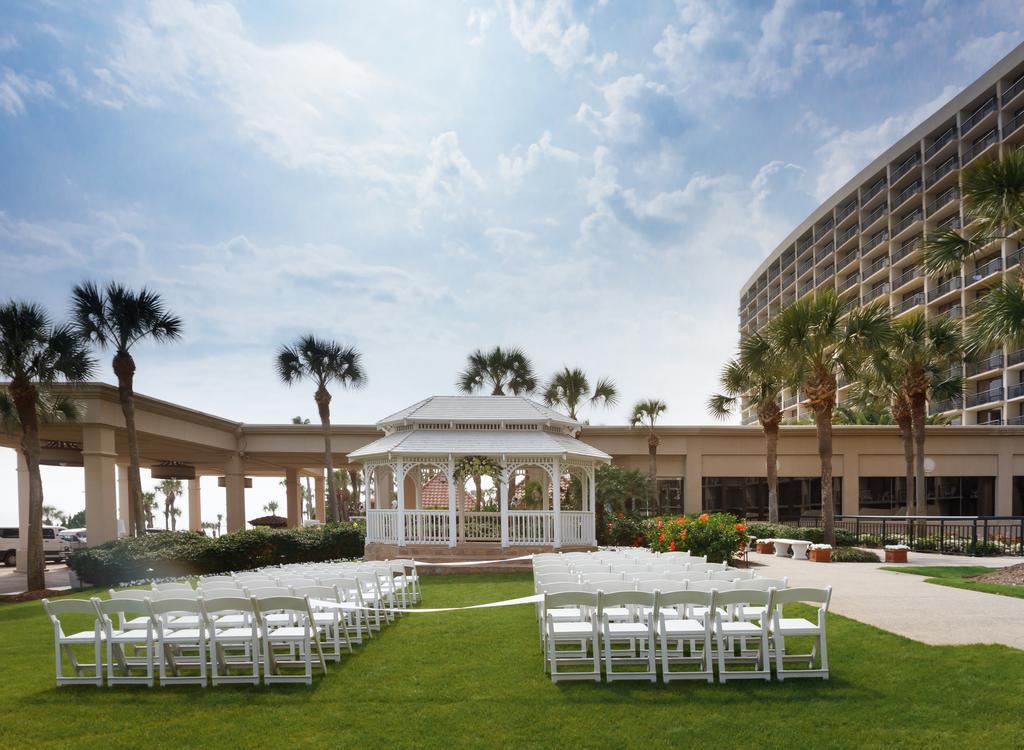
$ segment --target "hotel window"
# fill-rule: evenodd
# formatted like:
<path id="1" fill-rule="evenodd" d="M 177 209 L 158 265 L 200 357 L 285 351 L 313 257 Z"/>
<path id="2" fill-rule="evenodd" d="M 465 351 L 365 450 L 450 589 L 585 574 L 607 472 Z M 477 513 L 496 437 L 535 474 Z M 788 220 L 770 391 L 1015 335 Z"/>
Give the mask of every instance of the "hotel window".
<path id="1" fill-rule="evenodd" d="M 702 481 L 702 510 L 709 512 L 728 512 L 750 520 L 765 520 L 768 516 L 768 496 L 767 479 L 763 477 L 704 477 Z M 820 517 L 821 497 L 819 477 L 779 477 L 779 509 L 780 521 L 789 523 L 812 522 Z M 833 490 L 836 514 L 841 511 L 841 478 L 833 478 Z"/>

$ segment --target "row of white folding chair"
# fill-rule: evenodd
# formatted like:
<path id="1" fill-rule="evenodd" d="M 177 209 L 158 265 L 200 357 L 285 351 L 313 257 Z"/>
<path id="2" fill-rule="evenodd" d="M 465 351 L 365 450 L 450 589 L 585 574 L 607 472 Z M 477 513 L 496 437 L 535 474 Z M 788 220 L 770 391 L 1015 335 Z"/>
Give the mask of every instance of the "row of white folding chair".
<path id="1" fill-rule="evenodd" d="M 554 682 L 563 679 L 584 679 L 600 681 L 602 674 L 602 645 L 605 678 L 610 681 L 618 679 L 657 680 L 658 654 L 664 682 L 679 679 L 704 679 L 712 683 L 716 660 L 721 683 L 731 679 L 770 679 L 772 658 L 779 681 L 792 677 L 829 677 L 825 629 L 825 618 L 832 589 L 766 590 L 644 592 L 640 591 L 595 592 L 554 592 L 546 594 L 543 607 L 546 613 L 542 629 L 545 667 Z M 783 606 L 791 601 L 818 604 L 817 622 L 784 617 Z M 809 654 L 787 654 L 784 639 L 792 636 L 812 636 L 816 643 Z M 729 613 L 741 607 L 757 607 L 765 614 L 756 623 L 733 618 Z M 591 618 L 567 622 L 556 614 L 567 609 L 591 610 Z M 616 664 L 646 664 L 647 670 L 616 672 Z M 695 671 L 672 671 L 670 664 L 697 664 Z M 586 671 L 559 672 L 559 665 L 592 667 Z M 804 669 L 786 668 L 787 660 L 807 663 Z M 752 669 L 732 670 L 727 667 L 737 664 L 750 665 Z M 619 614 L 624 610 L 634 614 L 624 621 Z M 573 646 L 569 651 L 558 651 L 559 644 Z M 753 649 L 747 645 L 752 639 L 758 644 Z"/>
<path id="2" fill-rule="evenodd" d="M 301 681 L 311 684 L 314 656 L 321 671 L 326 672 L 316 619 L 307 597 L 281 596 L 259 600 L 247 597 L 134 599 L 127 598 L 42 601 L 54 628 L 57 685 L 80 683 L 104 684 L 102 648 L 106 647 L 106 684 L 140 683 L 152 686 L 158 669 L 162 685 L 185 681 L 206 686 L 208 663 L 213 685 L 225 682 L 259 682 L 262 657 L 264 682 Z M 66 634 L 60 619 L 63 614 L 88 614 L 91 607 L 95 625 L 92 630 Z M 167 617 L 187 611 L 201 626 L 187 629 L 173 629 L 166 626 Z M 78 663 L 71 648 L 76 645 L 91 645 L 94 650 L 94 664 Z M 246 624 L 236 627 L 219 627 L 226 617 L 239 612 L 245 613 Z M 146 617 L 146 628 L 124 629 L 115 625 L 115 616 L 118 622 Z M 287 625 L 276 626 L 267 619 L 271 613 L 287 613 L 290 619 Z M 287 674 L 282 667 L 303 667 L 302 674 Z M 65 676 L 63 655 L 67 657 L 74 674 Z M 242 676 L 230 674 L 232 668 L 246 669 Z"/>

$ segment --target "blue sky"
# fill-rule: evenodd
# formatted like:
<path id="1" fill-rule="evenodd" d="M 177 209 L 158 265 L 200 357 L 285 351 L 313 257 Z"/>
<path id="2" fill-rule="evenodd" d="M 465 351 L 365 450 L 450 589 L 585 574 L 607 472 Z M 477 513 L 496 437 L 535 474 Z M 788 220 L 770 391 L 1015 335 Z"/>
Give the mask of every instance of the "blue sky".
<path id="1" fill-rule="evenodd" d="M 632 401 L 649 396 L 669 402 L 668 423 L 706 423 L 704 402 L 736 340 L 738 289 L 760 260 L 833 189 L 1024 39 L 1024 7 L 1018 2 L 628 2 L 624 0 L 521 2 L 211 3 L 165 0 L 133 3 L 5 2 L 0 20 L 0 296 L 38 300 L 62 316 L 72 284 L 87 278 L 154 286 L 186 321 L 182 344 L 138 351 L 137 390 L 243 421 L 285 421 L 295 414 L 314 415 L 311 393 L 276 384 L 271 365 L 274 348 L 309 330 L 353 344 L 364 353 L 371 383 L 364 391 L 335 397 L 336 421 L 371 421 L 428 395 L 449 392 L 469 350 L 499 344 L 525 347 L 543 376 L 566 364 L 615 378 L 623 395 L 619 408 L 590 415 L 594 422 L 622 422 Z M 12 456 L 2 457 L 0 476 L 13 487 Z"/>

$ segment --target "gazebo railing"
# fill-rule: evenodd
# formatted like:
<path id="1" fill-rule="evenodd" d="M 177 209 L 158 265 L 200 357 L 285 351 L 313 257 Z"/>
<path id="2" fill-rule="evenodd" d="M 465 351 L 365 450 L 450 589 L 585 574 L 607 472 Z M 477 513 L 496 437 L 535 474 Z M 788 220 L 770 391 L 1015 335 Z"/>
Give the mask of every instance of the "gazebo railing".
<path id="1" fill-rule="evenodd" d="M 509 511 L 509 545 L 518 545 L 553 544 L 554 536 L 553 511 Z"/>
<path id="2" fill-rule="evenodd" d="M 366 513 L 367 532 L 366 530 L 367 541 L 379 543 L 398 543 L 397 518 L 398 512 L 394 510 L 372 510 Z"/>
<path id="3" fill-rule="evenodd" d="M 591 537 L 594 530 L 594 514 L 586 511 L 561 511 L 561 545 L 576 545 L 589 544 L 593 541 Z"/>
<path id="4" fill-rule="evenodd" d="M 447 510 L 406 510 L 404 514 L 405 530 L 405 539 L 407 543 L 428 544 L 448 544 L 450 539 L 450 532 L 449 515 Z"/>

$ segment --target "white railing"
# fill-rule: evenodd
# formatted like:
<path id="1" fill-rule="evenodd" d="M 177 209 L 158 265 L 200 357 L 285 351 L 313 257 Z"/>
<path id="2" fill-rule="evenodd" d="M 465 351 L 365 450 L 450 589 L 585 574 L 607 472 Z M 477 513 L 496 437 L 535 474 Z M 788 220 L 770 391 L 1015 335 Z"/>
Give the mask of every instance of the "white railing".
<path id="1" fill-rule="evenodd" d="M 376 510 L 372 509 L 367 511 L 366 518 L 366 542 L 371 543 L 389 543 L 393 544 L 398 542 L 397 529 L 397 510 Z"/>
<path id="2" fill-rule="evenodd" d="M 464 516 L 464 537 L 466 541 L 497 541 L 501 539 L 501 517 L 499 513 L 493 512 L 466 512 Z"/>
<path id="3" fill-rule="evenodd" d="M 591 544 L 594 537 L 594 514 L 590 512 L 576 511 L 561 511 L 561 545 L 576 545 Z"/>
<path id="4" fill-rule="evenodd" d="M 553 512 L 549 511 L 509 511 L 509 528 L 508 539 L 510 545 L 520 545 L 553 544 L 554 537 Z"/>
<path id="5" fill-rule="evenodd" d="M 449 515 L 447 510 L 406 510 L 404 514 L 405 532 L 405 540 L 407 544 L 449 544 L 450 538 Z"/>

